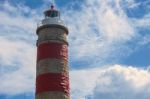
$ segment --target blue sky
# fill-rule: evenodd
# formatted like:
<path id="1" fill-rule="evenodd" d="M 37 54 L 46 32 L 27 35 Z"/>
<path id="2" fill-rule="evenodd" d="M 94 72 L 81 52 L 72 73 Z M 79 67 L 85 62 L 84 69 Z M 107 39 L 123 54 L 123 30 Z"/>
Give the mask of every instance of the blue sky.
<path id="1" fill-rule="evenodd" d="M 61 17 L 65 22 L 69 29 L 69 34 L 68 38 L 69 42 L 70 77 L 71 89 L 71 99 L 98 99 L 102 98 L 109 99 L 138 99 L 150 99 L 150 52 L 150 0 L 55 0 L 55 4 L 61 12 Z M 34 99 L 35 83 L 36 42 L 37 38 L 36 31 L 37 23 L 44 18 L 43 13 L 44 10 L 50 7 L 50 0 L 0 0 L 0 27 L 1 25 L 0 34 L 0 83 L 1 81 L 0 90 L 0 99 Z"/>

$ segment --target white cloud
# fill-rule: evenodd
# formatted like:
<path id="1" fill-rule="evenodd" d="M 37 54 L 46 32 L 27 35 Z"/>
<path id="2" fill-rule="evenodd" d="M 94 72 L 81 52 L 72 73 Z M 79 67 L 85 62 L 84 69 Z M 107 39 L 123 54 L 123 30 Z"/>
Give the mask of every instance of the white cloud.
<path id="1" fill-rule="evenodd" d="M 36 53 L 35 48 L 33 48 L 33 46 L 26 44 L 28 43 L 20 42 L 12 42 L 11 40 L 7 40 L 2 38 L 0 38 L 0 44 L 3 48 L 0 49 L 0 58 L 1 56 L 0 63 L 0 79 L 1 85 L 0 90 L 0 94 L 7 94 L 11 95 L 18 94 L 25 92 L 32 92 L 34 87 L 34 82 L 35 71 Z"/>
<path id="2" fill-rule="evenodd" d="M 125 42 L 130 41 L 132 37 L 136 36 L 134 28 L 132 24 L 121 7 L 120 2 L 120 0 L 113 1 L 111 0 L 87 0 L 89 1 L 85 1 L 85 5 L 84 3 L 80 11 L 69 10 L 68 12 L 64 13 L 64 18 L 67 23 L 68 26 L 70 31 L 70 39 L 69 37 L 70 45 L 70 51 L 73 59 L 77 60 L 80 59 L 92 59 L 97 56 L 97 59 L 102 59 L 103 62 L 108 59 L 111 59 L 111 57 L 116 58 L 113 56 L 118 56 L 116 59 L 120 56 L 120 52 L 121 54 L 126 48 L 126 47 L 121 45 L 125 45 Z M 126 52 L 128 53 L 129 52 L 130 53 L 131 48 L 127 48 Z"/>
<path id="3" fill-rule="evenodd" d="M 36 27 L 36 21 L 39 17 L 40 16 L 36 14 L 34 17 L 34 10 L 32 10 L 27 7 L 21 7 L 21 5 L 15 6 L 11 5 L 6 1 L 3 6 L 2 3 L 0 6 L 2 10 L 0 12 L 0 19 L 1 17 L 0 24 L 1 27 L 0 32 L 0 46 L 1 44 L 0 53 L 0 83 L 1 81 L 0 90 L 0 94 L 4 94 L 13 95 L 20 94 L 26 92 L 33 92 L 34 86 L 35 72 L 36 54 L 35 43 L 36 35 L 35 31 Z M 24 16 L 25 13 L 30 13 L 31 15 L 27 17 Z M 30 9 L 32 13 L 28 12 Z"/>
<path id="4" fill-rule="evenodd" d="M 71 73 L 72 95 L 72 99 L 86 99 L 85 97 L 89 95 L 93 98 L 91 99 L 101 99 L 99 98 L 112 99 L 149 99 L 150 97 L 150 78 L 150 73 L 147 71 L 143 69 L 139 69 L 135 67 L 129 66 L 127 67 L 119 65 L 114 65 L 114 66 L 102 68 L 89 69 L 85 70 L 80 70 L 72 71 Z"/>
<path id="5" fill-rule="evenodd" d="M 10 3 L 6 1 L 5 1 L 3 5 L 1 3 L 1 6 L 0 6 L 2 10 L 0 12 L 0 19 L 1 17 L 0 24 L 1 28 L 0 32 L 0 36 L 7 39 L 11 39 L 12 41 L 21 40 L 21 42 L 31 42 L 29 43 L 33 44 L 32 41 L 33 43 L 36 37 L 36 35 L 35 31 L 37 26 L 36 25 L 37 21 L 40 17 L 37 13 L 37 11 L 33 10 L 28 7 L 24 5 L 19 4 L 16 6 L 10 5 Z M 29 16 L 25 16 L 25 14 L 27 15 Z"/>
<path id="6" fill-rule="evenodd" d="M 1 7 L 0 14 L 0 18 L 1 16 L 2 20 L 0 20 L 0 25 L 4 27 L 14 28 L 17 28 L 18 30 L 22 30 L 22 32 L 26 32 L 26 34 L 35 34 L 35 29 L 36 31 L 38 21 L 39 21 L 45 16 L 42 16 L 43 12 L 43 10 L 46 6 L 44 5 L 40 7 L 37 9 L 31 9 L 31 8 L 27 6 L 22 3 L 16 4 L 18 5 L 13 5 L 13 4 L 8 2 L 8 1 L 3 2 L 5 3 L 0 4 L 0 9 Z M 6 30 L 5 28 L 1 29 L 4 30 Z M 9 31 L 11 30 L 7 30 L 8 31 Z"/>
<path id="7" fill-rule="evenodd" d="M 138 28 L 143 27 L 141 28 L 145 27 L 149 27 L 150 25 L 150 13 L 146 14 L 143 18 L 139 19 L 134 19 L 136 18 L 132 19 L 132 20 L 136 27 Z"/>
<path id="8" fill-rule="evenodd" d="M 124 4 L 128 6 L 128 8 L 135 8 L 139 6 L 140 5 L 142 4 L 140 2 L 136 2 L 136 0 L 125 0 Z"/>
<path id="9" fill-rule="evenodd" d="M 149 45 L 150 43 L 150 35 L 149 34 L 145 34 L 147 35 L 143 36 L 140 42 L 137 43 L 142 46 L 147 45 Z"/>

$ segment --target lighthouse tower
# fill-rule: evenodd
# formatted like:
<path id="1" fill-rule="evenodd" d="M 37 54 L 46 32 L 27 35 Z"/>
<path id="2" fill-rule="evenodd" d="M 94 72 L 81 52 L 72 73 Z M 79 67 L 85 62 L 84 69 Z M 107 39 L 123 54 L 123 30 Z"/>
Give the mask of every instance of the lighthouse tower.
<path id="1" fill-rule="evenodd" d="M 44 13 L 45 17 L 38 26 L 37 30 L 36 32 L 38 36 L 37 45 L 37 56 L 36 75 L 36 99 L 70 99 L 69 94 L 69 83 L 68 56 L 68 40 L 67 42 L 68 29 L 60 18 L 60 12 L 57 10 L 56 9 L 53 4 L 52 4 L 50 9 L 46 10 Z"/>

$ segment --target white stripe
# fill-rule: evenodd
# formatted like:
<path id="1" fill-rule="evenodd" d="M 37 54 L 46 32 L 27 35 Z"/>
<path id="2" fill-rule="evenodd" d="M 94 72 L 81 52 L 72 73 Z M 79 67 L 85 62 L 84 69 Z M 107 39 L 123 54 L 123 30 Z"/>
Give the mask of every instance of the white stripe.
<path id="1" fill-rule="evenodd" d="M 56 28 L 44 28 L 46 29 L 42 29 L 39 34 L 38 36 L 38 40 L 37 43 L 39 43 L 46 40 L 55 40 L 65 42 L 67 42 L 67 35 L 64 30 Z"/>
<path id="2" fill-rule="evenodd" d="M 45 73 L 61 73 L 69 75 L 67 74 L 69 74 L 69 70 L 68 63 L 66 61 L 58 59 L 42 59 L 44 60 L 40 60 L 37 64 L 37 76 Z"/>
<path id="3" fill-rule="evenodd" d="M 61 92 L 44 92 L 36 95 L 36 99 L 70 99 L 69 96 L 68 97 L 65 93 Z"/>
<path id="4" fill-rule="evenodd" d="M 68 42 L 64 42 L 57 40 L 44 40 L 46 41 L 37 42 L 37 46 L 41 45 L 39 44 L 48 43 L 54 43 L 67 44 L 68 46 Z"/>

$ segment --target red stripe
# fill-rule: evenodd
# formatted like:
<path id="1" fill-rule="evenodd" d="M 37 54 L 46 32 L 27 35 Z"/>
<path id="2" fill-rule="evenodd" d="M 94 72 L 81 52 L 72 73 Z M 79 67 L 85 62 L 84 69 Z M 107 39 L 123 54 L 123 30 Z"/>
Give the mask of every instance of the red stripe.
<path id="1" fill-rule="evenodd" d="M 39 75 L 36 80 L 36 94 L 49 91 L 59 91 L 67 93 L 69 96 L 69 77 L 66 76 L 62 74 L 58 73 L 46 73 L 48 74 Z"/>
<path id="2" fill-rule="evenodd" d="M 37 59 L 38 61 L 43 59 L 50 58 L 63 59 L 67 61 L 68 61 L 68 46 L 64 44 L 54 43 L 42 43 L 44 44 L 40 44 L 38 47 L 37 55 Z"/>

